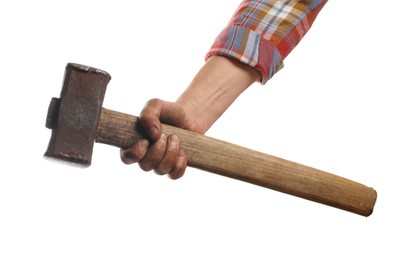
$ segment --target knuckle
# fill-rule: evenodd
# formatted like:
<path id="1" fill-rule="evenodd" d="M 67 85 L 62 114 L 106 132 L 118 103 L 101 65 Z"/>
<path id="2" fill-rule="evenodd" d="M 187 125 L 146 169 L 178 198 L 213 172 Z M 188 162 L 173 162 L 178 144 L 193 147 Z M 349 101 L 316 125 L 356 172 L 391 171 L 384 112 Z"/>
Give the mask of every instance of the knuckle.
<path id="1" fill-rule="evenodd" d="M 161 99 L 155 98 L 150 99 L 147 103 L 147 106 L 153 106 L 161 102 Z"/>
<path id="2" fill-rule="evenodd" d="M 157 109 L 157 107 L 160 107 L 160 105 L 162 102 L 163 101 L 157 98 L 153 98 L 155 99 L 151 99 L 148 101 L 147 102 L 142 110 L 140 117 L 141 115 L 141 117 L 149 114 L 153 111 Z"/>

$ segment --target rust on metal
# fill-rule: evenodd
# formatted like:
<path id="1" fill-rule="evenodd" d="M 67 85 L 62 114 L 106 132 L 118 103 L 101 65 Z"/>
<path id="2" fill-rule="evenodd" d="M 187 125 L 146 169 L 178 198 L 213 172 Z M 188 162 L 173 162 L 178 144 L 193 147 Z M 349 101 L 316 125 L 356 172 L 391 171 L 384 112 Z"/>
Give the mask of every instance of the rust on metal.
<path id="1" fill-rule="evenodd" d="M 91 161 L 96 130 L 99 122 L 103 102 L 106 89 L 111 77 L 107 72 L 92 67 L 71 63 L 66 66 L 62 91 L 59 99 L 55 98 L 52 99 L 49 108 L 46 123 L 47 127 L 52 129 L 52 135 L 45 156 L 52 157 L 86 165 L 90 165 Z"/>

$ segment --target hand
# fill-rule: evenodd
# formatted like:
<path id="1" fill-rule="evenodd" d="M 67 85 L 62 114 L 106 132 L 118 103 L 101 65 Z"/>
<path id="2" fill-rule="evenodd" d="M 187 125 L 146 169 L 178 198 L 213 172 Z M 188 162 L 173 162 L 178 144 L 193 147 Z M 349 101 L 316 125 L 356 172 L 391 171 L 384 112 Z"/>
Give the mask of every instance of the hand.
<path id="1" fill-rule="evenodd" d="M 184 151 L 180 147 L 180 141 L 178 137 L 173 135 L 167 137 L 162 133 L 161 122 L 198 133 L 204 134 L 212 125 L 226 110 L 246 88 L 256 81 L 260 79 L 260 73 L 255 69 L 234 60 L 221 56 L 211 56 L 207 61 L 194 78 L 188 87 L 175 102 L 168 102 L 157 99 L 153 99 L 147 102 L 140 115 L 140 123 L 142 127 L 147 134 L 149 139 L 140 140 L 131 147 L 125 150 L 121 150 L 121 159 L 125 164 L 139 163 L 140 168 L 145 171 L 153 170 L 158 174 L 163 175 L 168 174 L 170 178 L 175 179 L 182 177 L 185 171 L 187 163 L 187 157 Z"/>
<path id="2" fill-rule="evenodd" d="M 192 131 L 199 132 L 198 128 L 193 125 L 195 125 L 187 114 L 181 104 L 174 102 L 168 102 L 157 99 L 153 99 L 147 102 L 140 115 L 140 123 L 150 140 L 144 139 L 139 141 L 129 148 L 121 151 L 121 159 L 126 164 L 138 163 L 141 169 L 145 171 L 149 171 L 154 170 L 157 174 L 162 175 L 168 174 L 171 179 L 177 179 L 183 176 L 187 165 L 187 158 L 184 150 L 180 149 L 180 141 L 177 135 L 173 135 L 167 136 L 162 133 L 161 122 Z"/>

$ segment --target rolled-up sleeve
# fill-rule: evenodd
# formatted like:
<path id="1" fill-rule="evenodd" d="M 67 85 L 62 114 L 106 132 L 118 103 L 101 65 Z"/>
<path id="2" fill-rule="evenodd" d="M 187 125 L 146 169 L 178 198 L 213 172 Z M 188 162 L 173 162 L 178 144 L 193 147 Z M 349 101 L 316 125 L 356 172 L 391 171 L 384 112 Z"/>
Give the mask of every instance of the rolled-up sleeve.
<path id="1" fill-rule="evenodd" d="M 328 0 L 306 0 L 302 1 L 298 0 L 284 0 L 271 1 L 259 0 L 257 1 L 243 1 L 239 6 L 232 17 L 226 28 L 222 30 L 215 40 L 205 57 L 207 59 L 214 55 L 223 55 L 238 60 L 255 68 L 261 72 L 262 76 L 260 82 L 264 84 L 278 71 L 283 67 L 283 61 L 301 40 L 310 28 L 319 12 Z"/>

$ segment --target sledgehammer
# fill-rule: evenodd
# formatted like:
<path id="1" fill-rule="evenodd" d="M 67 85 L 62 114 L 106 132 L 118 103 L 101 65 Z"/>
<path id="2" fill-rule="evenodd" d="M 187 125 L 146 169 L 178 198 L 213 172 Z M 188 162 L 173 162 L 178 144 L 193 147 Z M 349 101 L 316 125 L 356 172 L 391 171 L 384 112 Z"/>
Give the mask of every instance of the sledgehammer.
<path id="1" fill-rule="evenodd" d="M 175 133 L 180 139 L 180 147 L 186 151 L 189 166 L 253 184 L 351 212 L 364 216 L 369 216 L 373 211 L 377 195 L 374 189 L 342 177 L 290 161 L 256 151 L 172 126 L 163 125 L 163 131 L 167 136 Z M 111 77 L 107 72 L 91 67 L 72 63 L 68 63 L 66 69 L 60 98 L 52 98 L 49 108 L 45 126 L 53 130 L 45 156 L 90 166 L 94 142 L 102 143 L 122 148 L 128 148 L 138 140 L 146 136 L 138 125 L 138 117 L 106 109 L 102 105 L 106 89 Z"/>

